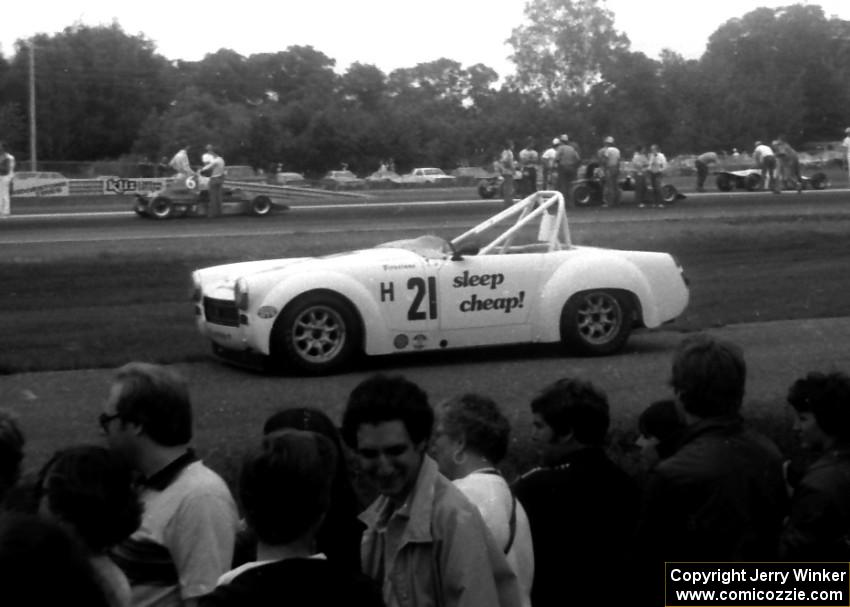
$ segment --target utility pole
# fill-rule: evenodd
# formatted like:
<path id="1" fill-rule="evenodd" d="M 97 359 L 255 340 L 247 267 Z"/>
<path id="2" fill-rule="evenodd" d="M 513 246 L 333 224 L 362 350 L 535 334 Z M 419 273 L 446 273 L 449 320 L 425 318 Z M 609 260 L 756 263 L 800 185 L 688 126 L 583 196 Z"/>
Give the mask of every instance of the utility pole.
<path id="1" fill-rule="evenodd" d="M 37 146 L 36 129 L 35 68 L 34 42 L 31 38 L 28 45 L 29 49 L 29 112 L 30 134 L 30 170 L 34 172 L 37 170 Z"/>

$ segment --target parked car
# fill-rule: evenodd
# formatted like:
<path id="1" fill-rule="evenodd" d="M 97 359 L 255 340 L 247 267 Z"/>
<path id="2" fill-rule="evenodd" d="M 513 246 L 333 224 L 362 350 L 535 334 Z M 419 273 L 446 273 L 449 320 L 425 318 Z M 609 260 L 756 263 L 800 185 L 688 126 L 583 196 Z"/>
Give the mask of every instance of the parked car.
<path id="1" fill-rule="evenodd" d="M 754 191 L 763 189 L 762 173 L 760 169 L 751 168 L 733 171 L 718 170 L 714 172 L 717 187 L 721 191 L 730 191 L 734 189 Z M 830 185 L 827 175 L 822 172 L 817 172 L 810 176 L 802 176 L 803 189 L 819 190 L 826 189 Z M 796 189 L 796 185 L 792 183 L 785 183 L 783 189 Z"/>
<path id="2" fill-rule="evenodd" d="M 159 219 L 190 216 L 205 216 L 209 201 L 208 178 L 203 177 L 190 176 L 182 181 L 168 180 L 159 190 L 136 194 L 133 210 L 141 217 Z M 269 215 L 276 206 L 281 209 L 287 209 L 286 205 L 275 205 L 268 195 L 251 195 L 239 188 L 230 187 L 225 184 L 222 190 L 222 215 L 245 214 L 260 216 Z"/>
<path id="3" fill-rule="evenodd" d="M 382 169 L 372 173 L 372 174 L 365 178 L 369 185 L 381 187 L 390 187 L 397 186 L 402 184 L 402 179 L 400 175 L 394 171 L 386 169 Z"/>
<path id="4" fill-rule="evenodd" d="M 360 189 L 365 188 L 366 184 L 365 180 L 357 177 L 355 174 L 348 170 L 334 170 L 327 173 L 320 181 L 320 185 L 326 189 L 332 190 L 353 189 Z"/>
<path id="5" fill-rule="evenodd" d="M 447 175 L 442 169 L 436 168 L 415 168 L 409 173 L 401 176 L 402 183 L 409 184 L 432 184 L 451 185 L 455 183 L 457 179 L 455 176 Z"/>
<path id="6" fill-rule="evenodd" d="M 270 183 L 278 185 L 283 185 L 299 187 L 306 187 L 310 185 L 310 183 L 303 174 L 295 172 L 276 172 L 269 180 Z"/>
<path id="7" fill-rule="evenodd" d="M 680 264 L 668 253 L 617 250 L 575 245 L 571 240 L 563 197 L 558 192 L 540 192 L 519 202 L 449 241 L 433 234 L 383 243 L 373 248 L 325 256 L 261 260 L 209 267 L 192 272 L 196 327 L 212 342 L 214 354 L 236 363 L 269 362 L 298 373 L 321 374 L 338 371 L 357 356 L 408 353 L 500 344 L 561 342 L 573 353 L 604 356 L 621 350 L 634 327 L 657 327 L 680 316 L 688 304 L 689 290 Z"/>

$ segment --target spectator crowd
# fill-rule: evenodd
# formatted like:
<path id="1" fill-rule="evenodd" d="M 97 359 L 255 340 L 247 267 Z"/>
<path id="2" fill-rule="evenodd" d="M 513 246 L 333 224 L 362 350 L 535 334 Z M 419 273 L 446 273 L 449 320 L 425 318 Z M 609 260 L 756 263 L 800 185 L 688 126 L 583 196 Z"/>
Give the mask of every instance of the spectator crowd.
<path id="1" fill-rule="evenodd" d="M 378 373 L 363 380 L 350 392 L 338 426 L 319 408 L 291 402 L 265 420 L 232 488 L 192 450 L 193 417 L 187 381 L 172 367 L 136 362 L 117 369 L 100 413 L 94 412 L 103 441 L 59 449 L 32 479 L 21 476 L 27 440 L 14 413 L 0 408 L 0 564 L 5 606 L 73 604 L 97 606 L 244 605 L 480 606 L 641 605 L 662 604 L 664 561 L 697 562 L 850 561 L 850 376 L 840 372 L 812 372 L 791 382 L 786 397 L 797 437 L 809 456 L 800 465 L 746 421 L 744 407 L 747 368 L 739 346 L 703 333 L 685 337 L 673 352 L 670 375 L 671 398 L 650 403 L 636 421 L 641 472 L 627 471 L 608 454 L 610 405 L 604 389 L 583 377 L 562 377 L 529 396 L 532 442 L 540 455 L 539 465 L 511 480 L 499 468 L 510 449 L 511 423 L 494 399 L 483 393 L 465 392 L 433 406 L 423 388 L 403 376 Z"/>

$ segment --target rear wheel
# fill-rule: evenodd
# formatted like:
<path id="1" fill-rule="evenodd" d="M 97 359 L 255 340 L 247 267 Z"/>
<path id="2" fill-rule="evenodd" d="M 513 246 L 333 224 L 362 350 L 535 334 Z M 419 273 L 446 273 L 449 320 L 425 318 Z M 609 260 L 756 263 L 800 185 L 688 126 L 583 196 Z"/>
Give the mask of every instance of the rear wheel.
<path id="1" fill-rule="evenodd" d="M 663 202 L 667 204 L 671 204 L 675 203 L 678 197 L 678 192 L 674 185 L 668 184 L 664 184 L 661 189 L 662 198 Z"/>
<path id="2" fill-rule="evenodd" d="M 580 184 L 573 187 L 572 192 L 572 201 L 577 206 L 590 206 L 593 201 L 593 193 L 590 187 L 586 184 Z"/>
<path id="3" fill-rule="evenodd" d="M 148 208 L 150 214 L 157 219 L 166 219 L 172 216 L 173 208 L 172 202 L 167 198 L 160 196 L 155 198 L 150 204 Z"/>
<path id="4" fill-rule="evenodd" d="M 352 358 L 360 346 L 361 338 L 361 329 L 356 313 L 348 302 L 338 295 L 327 292 L 314 292 L 300 296 L 285 309 L 273 330 L 271 347 L 273 356 L 284 359 L 289 365 L 306 374 L 321 375 L 337 371 Z"/>
<path id="5" fill-rule="evenodd" d="M 812 189 L 817 190 L 822 190 L 827 188 L 829 184 L 826 174 L 820 172 L 813 175 L 809 180 L 810 185 Z"/>
<path id="6" fill-rule="evenodd" d="M 732 182 L 731 178 L 727 175 L 723 174 L 718 174 L 716 177 L 716 184 L 719 190 L 724 192 L 732 190 Z"/>
<path id="7" fill-rule="evenodd" d="M 606 290 L 591 290 L 575 294 L 571 297 L 562 310 L 560 325 L 562 343 L 571 351 L 585 355 L 597 356 L 615 353 L 623 347 L 631 332 L 633 320 L 633 307 L 628 296 L 621 292 Z"/>
<path id="8" fill-rule="evenodd" d="M 262 195 L 254 198 L 251 202 L 250 210 L 252 215 L 261 216 L 267 215 L 271 212 L 272 206 L 270 198 Z"/>

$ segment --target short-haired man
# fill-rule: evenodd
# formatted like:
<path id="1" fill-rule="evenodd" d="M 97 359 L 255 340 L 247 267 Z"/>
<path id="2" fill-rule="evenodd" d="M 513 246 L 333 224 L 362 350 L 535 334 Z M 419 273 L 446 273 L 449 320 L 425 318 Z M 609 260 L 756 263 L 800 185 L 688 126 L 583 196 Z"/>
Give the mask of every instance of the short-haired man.
<path id="1" fill-rule="evenodd" d="M 747 427 L 740 415 L 745 390 L 746 366 L 742 352 L 737 345 L 705 334 L 698 334 L 682 340 L 674 354 L 671 384 L 675 394 L 677 410 L 685 423 L 675 453 L 658 464 L 649 476 L 638 534 L 645 566 L 657 569 L 662 561 L 767 561 L 775 558 L 779 534 L 786 511 L 787 497 L 782 470 L 783 456 L 772 441 Z"/>
<path id="2" fill-rule="evenodd" d="M 777 170 L 777 159 L 772 148 L 760 141 L 756 141 L 753 153 L 753 160 L 757 168 L 760 168 L 762 180 L 762 189 L 770 189 L 777 194 L 781 193 Z"/>
<path id="3" fill-rule="evenodd" d="M 142 476 L 140 495 L 144 509 L 142 524 L 131 537 L 114 549 L 112 556 L 128 577 L 132 589 L 134 607 L 193 605 L 197 598 L 213 590 L 219 577 L 230 568 L 238 523 L 236 505 L 225 482 L 199 460 L 188 446 L 192 436 L 192 411 L 186 382 L 176 371 L 164 366 L 135 362 L 117 369 L 110 393 L 99 421 L 110 447 L 127 458 Z"/>
<path id="4" fill-rule="evenodd" d="M 610 570 L 625 570 L 625 551 L 632 536 L 638 499 L 637 487 L 624 471 L 610 460 L 603 447 L 610 421 L 607 396 L 587 380 L 564 377 L 548 386 L 530 403 L 533 416 L 532 438 L 541 451 L 543 465 L 526 473 L 514 485 L 515 494 L 526 510 L 531 528 L 535 557 L 535 574 L 530 603 L 536 607 L 601 604 L 625 604 L 621 586 L 610 584 Z"/>
<path id="5" fill-rule="evenodd" d="M 621 151 L 615 146 L 615 142 L 613 136 L 606 136 L 603 141 L 603 147 L 599 150 L 598 155 L 600 166 L 603 172 L 603 206 L 615 206 L 619 205 L 620 199 L 619 174 L 621 158 Z"/>
<path id="6" fill-rule="evenodd" d="M 316 432 L 286 429 L 266 438 L 264 449 L 246 459 L 240 477 L 239 492 L 248 527 L 258 536 L 257 559 L 223 575 L 215 591 L 200 600 L 203 607 L 286 605 L 292 607 L 334 607 L 342 605 L 355 605 L 365 607 L 384 607 L 379 588 L 374 581 L 358 571 L 354 572 L 316 551 L 316 536 L 331 505 L 333 483 L 337 467 L 337 448 L 330 439 Z"/>
<path id="7" fill-rule="evenodd" d="M 225 161 L 215 150 L 212 146 L 208 146 L 208 152 L 211 158 L 200 171 L 204 173 L 209 172 L 209 178 L 208 191 L 209 199 L 207 211 L 207 217 L 219 217 L 222 211 L 223 191 L 223 186 L 225 178 Z"/>
<path id="8" fill-rule="evenodd" d="M 794 431 L 804 449 L 819 456 L 807 469 L 799 482 L 792 483 L 794 487 L 790 513 L 781 536 L 780 549 L 782 558 L 797 561 L 850 561 L 850 376 L 840 372 L 823 373 L 813 372 L 798 380 L 790 387 L 787 399 L 795 413 Z"/>
<path id="9" fill-rule="evenodd" d="M 417 605 L 468 606 L 518 606 L 521 602 L 516 578 L 489 532 L 477 508 L 447 479 L 438 472 L 436 461 L 426 455 L 435 415 L 423 390 L 403 377 L 376 375 L 361 382 L 351 393 L 343 416 L 342 429 L 344 440 L 357 452 L 363 472 L 375 484 L 380 496 L 360 517 L 367 526 L 361 548 L 363 571 L 382 585 L 382 594 L 387 607 L 405 607 Z"/>

